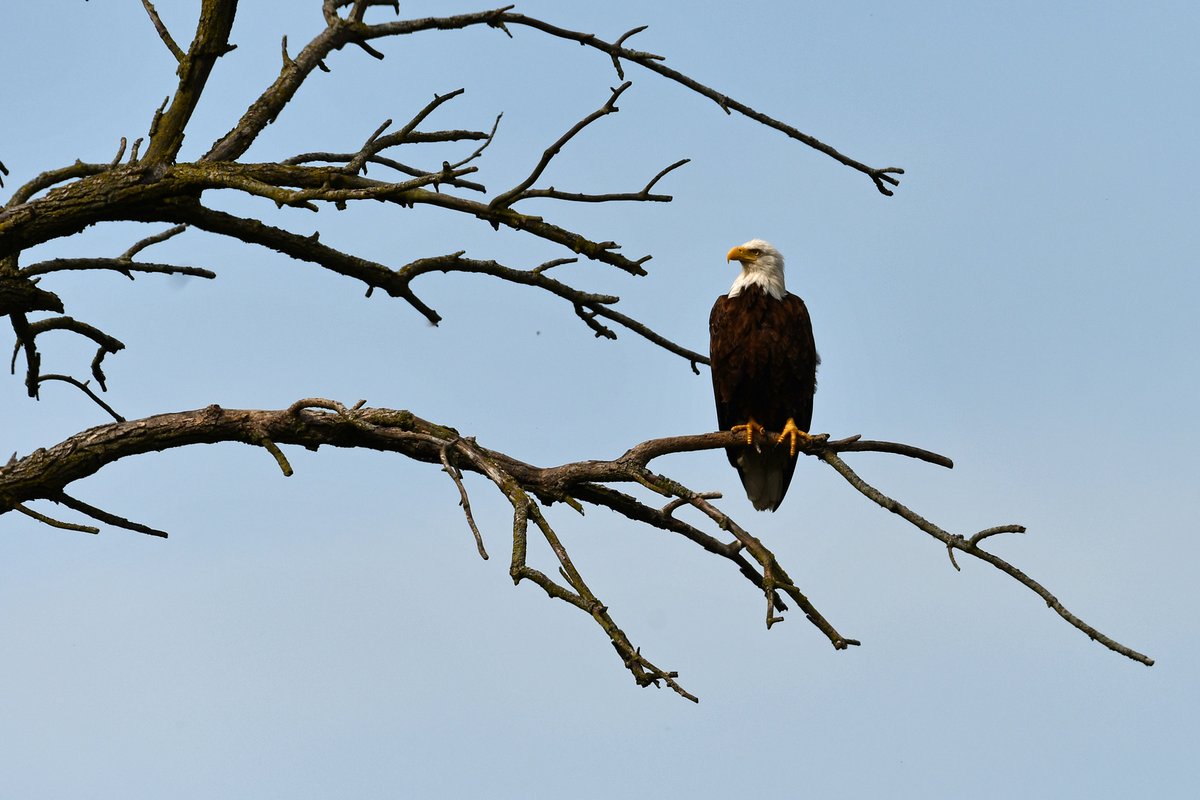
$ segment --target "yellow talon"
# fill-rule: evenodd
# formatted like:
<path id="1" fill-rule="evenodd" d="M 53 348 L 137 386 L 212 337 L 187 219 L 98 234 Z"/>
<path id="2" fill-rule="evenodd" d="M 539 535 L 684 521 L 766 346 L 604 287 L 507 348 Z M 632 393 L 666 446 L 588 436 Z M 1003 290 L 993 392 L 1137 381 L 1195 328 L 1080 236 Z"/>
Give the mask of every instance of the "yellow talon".
<path id="1" fill-rule="evenodd" d="M 796 425 L 793 419 L 789 418 L 786 423 L 783 430 L 777 438 L 776 443 L 782 443 L 786 437 L 789 441 L 789 449 L 790 457 L 795 458 L 797 451 L 797 440 L 801 439 L 808 443 L 813 438 L 806 432 L 799 429 Z"/>
<path id="2" fill-rule="evenodd" d="M 733 426 L 730 431 L 737 433 L 744 431 L 746 435 L 746 446 L 753 445 L 755 436 L 765 434 L 765 429 L 751 418 L 747 423 Z"/>

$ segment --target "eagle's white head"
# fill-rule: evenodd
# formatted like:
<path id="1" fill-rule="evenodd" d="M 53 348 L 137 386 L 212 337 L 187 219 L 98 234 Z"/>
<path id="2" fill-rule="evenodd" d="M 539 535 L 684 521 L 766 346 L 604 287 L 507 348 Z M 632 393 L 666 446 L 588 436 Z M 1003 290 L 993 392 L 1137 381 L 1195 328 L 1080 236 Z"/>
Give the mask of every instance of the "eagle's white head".
<path id="1" fill-rule="evenodd" d="M 782 299 L 786 294 L 784 278 L 784 259 L 781 253 L 769 243 L 760 239 L 753 239 L 743 244 L 733 248 L 727 253 L 727 262 L 736 260 L 741 264 L 742 270 L 731 286 L 728 297 L 737 297 L 746 287 L 757 286 L 774 299 Z"/>

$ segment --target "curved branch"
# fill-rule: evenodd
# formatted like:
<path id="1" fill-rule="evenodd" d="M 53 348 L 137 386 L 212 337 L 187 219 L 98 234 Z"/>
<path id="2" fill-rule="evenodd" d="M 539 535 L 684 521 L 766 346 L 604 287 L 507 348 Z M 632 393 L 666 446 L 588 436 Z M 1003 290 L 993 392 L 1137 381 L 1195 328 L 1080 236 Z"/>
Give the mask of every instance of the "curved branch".
<path id="1" fill-rule="evenodd" d="M 617 459 L 581 461 L 543 468 L 483 447 L 449 427 L 421 419 L 407 411 L 357 406 L 349 408 L 330 400 L 305 399 L 284 410 L 228 410 L 219 406 L 104 425 L 82 432 L 49 449 L 37 451 L 0 469 L 0 514 L 36 499 L 58 499 L 69 485 L 124 457 L 193 444 L 224 442 L 283 445 L 357 447 L 398 453 L 413 460 L 447 467 L 454 453 L 454 470 L 474 471 L 491 479 L 514 507 L 514 580 L 530 579 L 554 597 L 581 608 L 599 623 L 642 686 L 661 680 L 688 697 L 670 673 L 660 670 L 641 657 L 589 589 L 539 508 L 541 504 L 563 502 L 578 508 L 578 501 L 608 507 L 631 519 L 677 534 L 733 562 L 766 596 L 768 627 L 779 621 L 784 607 L 779 595 L 787 595 L 838 650 L 859 643 L 840 634 L 815 607 L 766 546 L 709 502 L 712 495 L 693 491 L 666 476 L 648 471 L 647 463 L 666 454 L 736 446 L 745 440 L 729 431 L 651 440 L 633 446 Z M 947 458 L 907 445 L 850 438 L 832 441 L 817 435 L 801 445 L 803 451 L 828 463 L 859 491 L 954 549 L 973 555 L 1001 570 L 1038 594 L 1067 621 L 1113 651 L 1149 665 L 1153 660 L 1111 639 L 1069 612 L 1049 591 L 1003 559 L 980 549 L 978 542 L 945 531 L 867 485 L 837 456 L 839 452 L 885 451 L 949 466 Z M 531 519 L 557 556 L 569 589 L 525 563 L 524 539 Z M 716 530 L 734 535 L 728 543 L 677 519 L 673 513 L 683 503 L 694 507 L 710 520 Z M 637 483 L 673 499 L 661 510 L 653 509 L 608 484 Z M 980 533 L 1014 531 L 1016 526 L 1001 526 Z"/>
<path id="2" fill-rule="evenodd" d="M 899 167 L 875 168 L 845 155 L 829 145 L 787 123 L 780 121 L 663 64 L 663 56 L 623 47 L 624 40 L 645 28 L 636 28 L 625 34 L 616 42 L 608 42 L 592 34 L 563 28 L 533 17 L 509 11 L 509 7 L 445 17 L 394 21 L 364 27 L 359 34 L 369 39 L 409 34 L 425 30 L 459 29 L 481 25 L 498 28 L 511 36 L 508 25 L 521 25 L 558 38 L 576 42 L 607 54 L 617 66 L 619 77 L 624 80 L 620 60 L 635 63 L 717 103 L 728 114 L 735 111 L 763 125 L 774 129 L 870 177 L 879 192 L 887 196 L 894 194 L 890 187 L 899 186 L 898 176 L 905 172 Z"/>
<path id="3" fill-rule="evenodd" d="M 100 174 L 110 169 L 114 165 L 106 164 L 91 164 L 76 160 L 74 164 L 41 173 L 27 183 L 15 190 L 13 194 L 7 202 L 4 208 L 12 208 L 26 202 L 36 194 L 43 190 L 65 181 Z"/>
<path id="4" fill-rule="evenodd" d="M 153 245 L 161 243 L 170 239 L 186 231 L 187 225 L 176 225 L 172 227 L 155 234 L 142 238 L 129 247 L 119 258 L 123 260 L 130 260 L 141 251 Z"/>
<path id="5" fill-rule="evenodd" d="M 125 422 L 125 418 L 118 413 L 91 389 L 88 382 L 82 382 L 68 375 L 54 374 L 47 374 L 38 376 L 37 381 L 38 388 L 34 394 L 40 394 L 40 384 L 49 381 L 57 381 L 67 383 L 76 387 L 97 404 L 117 422 Z"/>
<path id="6" fill-rule="evenodd" d="M 645 27 L 632 29 L 615 42 L 605 41 L 591 34 L 560 27 L 539 19 L 510 11 L 512 5 L 490 10 L 449 16 L 403 20 L 367 25 L 358 20 L 344 20 L 327 9 L 327 28 L 314 38 L 292 62 L 288 63 L 279 78 L 250 107 L 235 127 L 217 142 L 203 158 L 207 161 L 232 160 L 242 155 L 265 126 L 275 120 L 313 69 L 318 68 L 329 53 L 351 42 L 363 44 L 368 40 L 434 30 L 460 29 L 481 25 L 497 28 L 511 36 L 508 25 L 521 25 L 555 37 L 576 42 L 607 54 L 617 67 L 620 79 L 625 80 L 619 61 L 635 63 L 717 103 L 727 114 L 735 111 L 869 176 L 880 193 L 890 197 L 904 170 L 897 167 L 871 167 L 842 153 L 820 140 L 664 65 L 662 56 L 624 47 L 624 41 Z"/>
<path id="7" fill-rule="evenodd" d="M 792 126 L 756 110 L 685 75 L 664 65 L 662 56 L 629 49 L 621 46 L 621 41 L 641 29 L 636 29 L 624 35 L 619 42 L 611 43 L 600 39 L 594 35 L 562 28 L 523 14 L 509 12 L 499 16 L 503 22 L 533 28 L 556 37 L 574 41 L 606 53 L 616 62 L 621 59 L 637 64 L 716 102 L 727 114 L 736 111 L 756 122 L 779 131 L 791 138 L 869 176 L 880 193 L 890 197 L 894 193 L 888 186 L 899 186 L 899 180 L 896 176 L 904 173 L 904 169 L 896 167 L 874 168 L 843 154 L 831 146 Z"/>
<path id="8" fill-rule="evenodd" d="M 150 167 L 137 163 L 107 170 L 101 175 L 86 177 L 30 202 L 0 212 L 0 259 L 53 239 L 75 234 L 100 221 L 188 222 L 169 212 L 211 189 L 233 189 L 272 200 L 275 204 L 313 208 L 312 201 L 325 201 L 341 206 L 356 200 L 377 200 L 409 207 L 420 203 L 478 218 L 497 228 L 502 225 L 566 247 L 573 252 L 638 276 L 647 274 L 642 265 L 650 256 L 635 261 L 618 253 L 619 245 L 611 240 L 598 242 L 534 216 L 420 187 L 437 184 L 474 172 L 477 168 L 445 166 L 443 171 L 403 183 L 388 183 L 351 175 L 339 168 L 268 163 L 175 164 Z"/>
<path id="9" fill-rule="evenodd" d="M 501 265 L 494 261 L 482 261 L 463 258 L 460 252 L 454 254 L 415 261 L 397 270 L 396 276 L 406 285 L 420 275 L 435 271 L 446 273 L 455 272 L 490 275 L 514 283 L 540 288 L 589 310 L 590 314 L 611 320 L 668 351 L 683 357 L 692 363 L 708 363 L 707 356 L 684 347 L 658 334 L 647 326 L 611 308 L 620 299 L 614 296 L 583 292 L 546 276 L 542 267 L 526 270 L 515 269 Z M 594 324 L 594 318 L 587 323 Z M 608 338 L 616 338 L 614 333 Z"/>
<path id="10" fill-rule="evenodd" d="M 506 208 L 526 196 L 526 192 L 540 177 L 553 159 L 571 139 L 593 122 L 604 116 L 617 112 L 616 100 L 633 84 L 629 81 L 625 81 L 619 87 L 612 89 L 610 97 L 603 106 L 583 118 L 546 149 L 538 163 L 525 179 L 509 190 L 495 197 L 488 205 L 492 208 Z"/>
<path id="11" fill-rule="evenodd" d="M 547 189 L 526 189 L 514 202 L 529 198 L 543 198 L 575 202 L 590 202 L 594 203 L 620 201 L 670 202 L 674 199 L 671 195 L 650 193 L 653 186 L 668 173 L 690 162 L 689 158 L 679 160 L 665 168 L 652 178 L 642 190 L 635 192 L 591 194 L 559 191 L 552 186 Z"/>
<path id="12" fill-rule="evenodd" d="M 1012 525 L 999 526 L 980 532 L 969 539 L 948 532 L 866 483 L 833 452 L 824 452 L 819 455 L 847 480 L 854 488 L 880 506 L 900 516 L 914 526 L 942 542 L 949 548 L 963 552 L 985 561 L 1024 585 L 1043 599 L 1047 605 L 1070 624 L 1109 649 L 1148 666 L 1155 664 L 1153 659 L 1113 640 L 1067 610 L 1063 604 L 1041 584 L 1005 560 L 979 547 L 979 541 L 991 535 L 1008 532 L 1024 532 L 1024 526 Z"/>
<path id="13" fill-rule="evenodd" d="M 430 272 L 461 272 L 489 275 L 515 283 L 536 287 L 588 308 L 598 315 L 617 323 L 668 351 L 684 357 L 694 364 L 708 362 L 707 357 L 673 342 L 658 334 L 644 324 L 610 308 L 616 297 L 583 292 L 546 276 L 540 269 L 521 270 L 503 266 L 494 261 L 483 261 L 463 258 L 462 252 L 415 261 L 395 270 L 377 262 L 346 253 L 319 242 L 319 235 L 304 236 L 254 220 L 207 208 L 197 203 L 175 203 L 154 210 L 157 218 L 186 223 L 199 229 L 266 247 L 299 260 L 317 264 L 334 272 L 363 281 L 372 290 L 376 287 L 408 302 L 433 324 L 441 323 L 442 317 L 415 294 L 410 285 L 415 278 Z"/>
<path id="14" fill-rule="evenodd" d="M 92 340 L 99 347 L 92 362 L 92 373 L 102 390 L 106 389 L 105 376 L 100 365 L 107 354 L 119 352 L 126 346 L 119 340 L 107 334 L 91 325 L 68 316 L 61 316 L 30 323 L 25 333 L 28 343 L 32 344 L 38 335 L 53 330 L 67 330 Z M 18 347 L 24 342 L 18 341 Z"/>
<path id="15" fill-rule="evenodd" d="M 40 375 L 40 355 L 36 342 L 37 335 L 53 330 L 66 330 L 90 339 L 99 346 L 91 364 L 92 373 L 102 390 L 106 390 L 105 377 L 102 368 L 102 362 L 106 355 L 122 350 L 125 345 L 117 339 L 90 325 L 67 316 L 51 318 L 29 323 L 24 313 L 9 312 L 11 326 L 16 338 L 9 370 L 15 372 L 16 357 L 23 350 L 26 357 L 26 385 L 29 396 L 36 398 L 43 379 Z M 63 376 L 55 376 L 51 379 L 68 381 L 78 386 L 99 402 L 85 386 L 74 379 Z M 101 402 L 101 406 L 115 416 L 114 412 Z"/>
<path id="16" fill-rule="evenodd" d="M 616 241 L 596 241 L 511 207 L 527 197 L 584 202 L 670 200 L 652 188 L 686 158 L 662 170 L 639 192 L 596 194 L 532 188 L 567 142 L 598 118 L 614 112 L 626 80 L 605 103 L 549 145 L 526 179 L 484 203 L 445 193 L 445 187 L 484 192 L 483 185 L 463 180 L 497 131 L 416 131 L 433 112 L 464 90 L 435 96 L 399 130 L 389 134 L 391 119 L 376 128 L 355 154 L 310 153 L 279 163 L 249 164 L 237 162 L 267 125 L 277 118 L 313 69 L 329 70 L 323 59 L 349 43 L 380 59 L 384 56 L 367 42 L 384 37 L 484 25 L 506 32 L 515 24 L 604 52 L 624 82 L 623 62 L 635 63 L 717 103 L 726 113 L 738 112 L 869 176 L 882 194 L 891 195 L 901 168 L 872 168 L 663 64 L 663 56 L 624 47 L 639 27 L 610 42 L 503 9 L 367 25 L 366 9 L 383 4 L 400 11 L 396 0 L 323 0 L 326 27 L 293 59 L 283 39 L 281 75 L 197 163 L 176 164 L 184 135 L 216 60 L 226 53 L 237 0 L 203 0 L 196 34 L 186 54 L 171 38 L 150 0 L 142 2 L 160 36 L 178 61 L 178 89 L 154 114 L 147 151 L 139 161 L 140 138 L 125 159 L 125 138 L 110 164 L 76 164 L 43 173 L 16 190 L 0 214 L 0 313 L 8 314 L 17 340 L 12 361 L 24 349 L 30 394 L 46 381 L 65 381 L 87 394 L 117 421 L 85 431 L 0 468 L 0 515 L 15 510 L 55 527 L 95 532 L 96 528 L 56 520 L 26 507 L 28 501 L 52 500 L 109 525 L 158 536 L 166 534 L 65 495 L 65 487 L 129 456 L 199 443 L 238 442 L 267 449 L 286 477 L 293 472 L 283 446 L 364 448 L 392 452 L 443 468 L 454 483 L 481 557 L 488 557 L 466 493 L 464 471 L 483 475 L 512 506 L 513 555 L 509 572 L 515 583 L 527 580 L 584 612 L 602 629 L 639 686 L 663 684 L 694 701 L 670 673 L 644 658 L 588 585 L 543 510 L 558 502 L 582 512 L 583 504 L 606 507 L 633 521 L 670 533 L 728 561 L 765 597 L 767 628 L 782 620 L 791 602 L 839 650 L 856 644 L 823 616 L 766 545 L 712 503 L 718 493 L 694 491 L 647 465 L 667 454 L 744 446 L 743 436 L 728 431 L 650 440 L 633 446 L 617 458 L 539 467 L 482 446 L 453 429 L 395 410 L 306 398 L 283 410 L 228 410 L 216 406 L 126 422 L 86 384 L 66 375 L 41 375 L 36 336 L 51 329 L 68 329 L 99 344 L 92 371 L 104 389 L 100 359 L 125 345 L 97 329 L 66 316 L 30 322 L 24 314 L 40 309 L 65 313 L 58 297 L 35 287 L 34 276 L 80 269 L 155 272 L 214 277 L 209 269 L 132 261 L 139 251 L 180 233 L 188 225 L 270 249 L 356 279 L 404 299 L 434 324 L 442 318 L 413 293 L 411 281 L 432 271 L 482 274 L 542 290 L 567 301 L 595 335 L 616 338 L 606 323 L 617 323 L 696 365 L 709 361 L 611 308 L 618 297 L 582 291 L 548 276 L 548 271 L 575 258 L 557 258 L 527 270 L 454 254 L 414 260 L 397 269 L 321 244 L 317 233 L 307 236 L 207 208 L 199 202 L 205 191 L 231 190 L 314 211 L 322 201 L 343 209 L 351 201 L 376 200 L 404 207 L 426 204 L 532 235 L 633 275 L 645 275 L 648 256 L 634 260 L 621 255 Z M 952 468 L 950 458 L 905 444 L 820 435 L 801 443 L 802 453 L 825 461 L 862 494 L 945 544 L 956 569 L 955 550 L 977 557 L 1033 591 L 1070 624 L 1113 651 L 1150 666 L 1154 661 L 1106 636 L 1067 610 L 1043 585 L 980 546 L 994 535 L 1025 532 L 1021 525 L 994 526 L 967 537 L 947 532 L 866 483 L 839 457 L 842 452 L 884 452 Z M 142 239 L 117 258 L 58 258 L 17 269 L 24 249 L 112 220 L 178 223 L 171 229 Z M 380 154 L 401 144 L 482 140 L 471 156 L 435 171 L 418 170 Z M 544 572 L 527 562 L 527 537 L 542 536 L 557 561 L 557 571 Z M 380 164 L 412 178 L 393 183 L 365 178 L 367 164 Z M 636 484 L 666 499 L 659 509 L 615 487 Z M 692 523 L 675 516 L 685 506 L 695 509 Z"/>

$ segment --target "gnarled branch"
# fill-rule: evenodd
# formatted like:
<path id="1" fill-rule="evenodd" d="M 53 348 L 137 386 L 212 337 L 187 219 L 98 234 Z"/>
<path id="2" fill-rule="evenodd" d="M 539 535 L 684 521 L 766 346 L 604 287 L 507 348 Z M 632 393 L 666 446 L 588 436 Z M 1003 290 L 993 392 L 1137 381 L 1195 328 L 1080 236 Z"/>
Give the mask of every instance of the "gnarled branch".
<path id="1" fill-rule="evenodd" d="M 357 280 L 405 300 L 433 324 L 442 318 L 413 292 L 412 282 L 435 271 L 479 274 L 534 288 L 564 300 L 596 335 L 615 339 L 618 324 L 698 366 L 708 359 L 613 309 L 617 296 L 582 290 L 549 276 L 550 270 L 581 257 L 641 277 L 651 256 L 625 257 L 618 244 L 513 209 L 518 201 L 535 198 L 572 202 L 664 202 L 672 199 L 653 188 L 688 159 L 680 159 L 655 175 L 640 191 L 600 193 L 533 188 L 568 142 L 593 122 L 617 110 L 616 101 L 629 87 L 623 65 L 638 65 L 869 176 L 880 193 L 890 196 L 903 169 L 869 166 L 794 128 L 664 65 L 664 56 L 626 47 L 640 26 L 611 41 L 511 11 L 512 6 L 459 15 L 367 23 L 367 10 L 380 5 L 400 10 L 396 0 L 322 0 L 325 27 L 293 57 L 282 39 L 282 71 L 202 158 L 180 161 L 185 134 L 215 65 L 228 50 L 237 0 L 202 0 L 197 30 L 186 52 L 171 37 L 150 0 L 142 0 L 151 22 L 178 63 L 176 90 L 153 114 L 145 153 L 123 138 L 108 164 L 76 163 L 41 173 L 16 189 L 0 212 L 0 315 L 8 315 L 16 340 L 12 365 L 23 351 L 30 395 L 46 381 L 64 381 L 85 393 L 115 419 L 0 467 L 0 515 L 15 510 L 54 527 L 95 533 L 95 526 L 57 520 L 27 506 L 37 501 L 53 501 L 95 521 L 155 536 L 163 532 L 75 499 L 64 490 L 109 464 L 132 455 L 201 443 L 238 442 L 266 449 L 285 476 L 293 472 L 284 447 L 329 445 L 387 451 L 444 469 L 453 482 L 480 555 L 487 558 L 484 539 L 471 508 L 464 474 L 484 475 L 512 507 L 512 580 L 527 581 L 584 612 L 601 628 L 638 685 L 664 685 L 695 701 L 670 672 L 645 659 L 588 583 L 544 511 L 551 504 L 603 506 L 633 521 L 674 535 L 730 562 L 765 600 L 767 627 L 797 607 L 837 650 L 857 645 L 824 616 L 767 546 L 713 503 L 720 494 L 695 490 L 649 467 L 652 461 L 671 454 L 745 445 L 741 435 L 725 432 L 654 439 L 633 446 L 618 458 L 539 467 L 482 445 L 457 431 L 404 411 L 309 398 L 280 410 L 230 410 L 214 406 L 126 422 L 88 386 L 70 375 L 42 375 L 36 337 L 49 330 L 66 330 L 97 342 L 92 372 L 103 391 L 102 357 L 125 346 L 118 339 L 67 314 L 61 298 L 35 285 L 39 277 L 93 269 L 215 277 L 203 268 L 133 260 L 141 251 L 191 228 L 279 252 Z M 466 178 L 496 136 L 500 118 L 485 130 L 418 130 L 440 107 L 463 94 L 463 89 L 436 95 L 393 133 L 391 119 L 377 126 L 354 152 L 312 151 L 287 159 L 254 164 L 240 161 L 266 127 L 281 115 L 313 70 L 330 70 L 324 59 L 349 44 L 382 59 L 370 41 L 431 31 L 461 29 L 485 25 L 511 36 L 515 25 L 607 54 L 622 82 L 604 103 L 547 147 L 526 178 L 487 201 L 460 196 L 461 192 L 486 193 L 486 186 Z M 411 260 L 396 269 L 256 218 L 215 210 L 202 201 L 212 192 L 269 200 L 278 207 L 343 209 L 368 200 L 400 210 L 422 205 L 558 245 L 570 253 L 523 270 L 456 252 Z M 828 464 L 858 491 L 944 544 L 956 569 L 955 552 L 976 556 L 1034 592 L 1067 622 L 1115 652 L 1148 665 L 1153 660 L 1109 638 L 1070 612 L 1043 585 L 981 546 L 992 536 L 1025 531 L 1021 525 L 1000 525 L 966 536 L 948 532 L 866 483 L 840 457 L 847 452 L 886 452 L 951 468 L 947 457 L 905 444 L 820 436 L 805 441 L 800 451 Z M 140 240 L 116 258 L 51 258 L 21 267 L 18 260 L 32 247 L 73 236 L 96 224 L 117 221 L 171 223 L 173 227 Z M 392 148 L 443 142 L 480 143 L 457 161 L 424 170 L 399 160 Z M 545 572 L 528 561 L 527 539 L 540 535 L 555 556 L 556 568 Z M 367 165 L 382 166 L 400 175 L 398 181 L 367 178 Z M 48 310 L 62 316 L 30 320 L 29 315 Z M 637 496 L 652 491 L 653 505 Z"/>
<path id="2" fill-rule="evenodd" d="M 768 628 L 781 620 L 786 607 L 780 595 L 789 598 L 838 650 L 859 643 L 843 635 L 822 615 L 766 545 L 710 502 L 711 495 L 691 490 L 674 479 L 649 469 L 650 462 L 670 454 L 744 445 L 744 437 L 729 431 L 654 439 L 635 445 L 616 459 L 579 461 L 543 468 L 483 446 L 450 427 L 425 420 L 404 410 L 352 406 L 312 397 L 279 411 L 225 409 L 218 406 L 99 426 L 0 468 L 0 513 L 16 509 L 30 513 L 24 504 L 41 499 L 62 500 L 66 487 L 125 457 L 193 444 L 231 442 L 260 446 L 269 441 L 277 452 L 280 445 L 356 447 L 391 452 L 448 470 L 466 499 L 458 472 L 474 472 L 489 478 L 513 505 L 514 555 L 510 573 L 515 581 L 532 580 L 551 596 L 580 608 L 601 626 L 640 686 L 662 681 L 683 696 L 695 699 L 675 682 L 676 674 L 654 667 L 627 638 L 589 587 L 541 510 L 544 505 L 560 502 L 579 508 L 579 502 L 606 507 L 630 519 L 676 534 L 732 562 L 766 597 Z M 866 484 L 839 456 L 846 452 L 888 452 L 948 467 L 952 464 L 945 456 L 905 444 L 850 438 L 835 440 L 820 435 L 800 444 L 800 451 L 829 463 L 857 490 L 949 546 L 987 562 L 1041 596 L 1066 621 L 1111 650 L 1150 666 L 1154 660 L 1113 640 L 1068 611 L 1047 589 L 1005 560 L 981 549 L 978 542 L 947 532 Z M 566 587 L 527 563 L 525 543 L 531 520 L 556 555 Z M 672 500 L 657 510 L 613 486 L 638 483 Z M 691 506 L 710 522 L 709 533 L 673 515 L 683 505 Z M 482 539 L 468 509 L 468 519 L 482 549 Z M 84 509 L 92 518 L 104 518 Z"/>

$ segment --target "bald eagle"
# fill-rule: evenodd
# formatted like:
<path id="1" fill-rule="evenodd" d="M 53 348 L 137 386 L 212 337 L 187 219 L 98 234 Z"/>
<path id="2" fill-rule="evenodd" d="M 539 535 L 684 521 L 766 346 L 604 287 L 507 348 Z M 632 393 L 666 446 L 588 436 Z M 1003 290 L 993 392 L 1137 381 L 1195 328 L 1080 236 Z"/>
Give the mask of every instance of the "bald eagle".
<path id="1" fill-rule="evenodd" d="M 797 442 L 806 439 L 811 421 L 818 359 L 809 314 L 802 299 L 784 289 L 784 257 L 769 242 L 754 239 L 728 251 L 727 260 L 740 262 L 741 271 L 726 295 L 719 296 L 710 314 L 710 355 L 713 386 L 720 429 L 746 433 L 746 446 L 726 448 L 729 461 L 738 471 L 749 499 L 757 510 L 776 510 L 784 498 L 794 471 Z M 766 440 L 764 430 L 780 434 Z"/>

